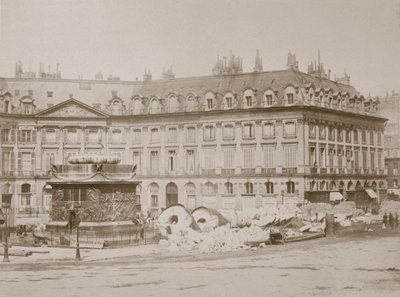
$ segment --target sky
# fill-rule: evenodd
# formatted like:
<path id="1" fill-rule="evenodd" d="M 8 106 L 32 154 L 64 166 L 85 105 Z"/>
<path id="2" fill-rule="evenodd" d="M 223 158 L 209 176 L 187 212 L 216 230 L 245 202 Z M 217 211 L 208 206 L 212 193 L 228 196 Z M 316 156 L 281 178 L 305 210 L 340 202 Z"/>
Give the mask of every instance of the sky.
<path id="1" fill-rule="evenodd" d="M 95 73 L 101 71 L 105 77 L 112 75 L 125 80 L 142 79 L 145 67 L 151 70 L 154 79 L 160 78 L 163 69 L 172 66 L 176 77 L 209 75 L 218 56 L 228 56 L 232 53 L 242 57 L 244 72 L 252 72 L 256 50 L 261 52 L 264 71 L 285 69 L 289 50 L 296 54 L 301 71 L 306 72 L 308 63 L 317 59 L 319 49 L 325 69 L 332 69 L 332 76 L 343 76 L 344 68 L 351 78 L 351 82 L 363 95 L 380 96 L 393 89 L 400 90 L 400 0 L 325 1 L 303 0 L 234 0 L 63 0 L 0 0 L 0 77 L 14 77 L 15 62 L 22 60 L 24 70 L 38 72 L 40 62 L 44 62 L 46 71 L 49 64 L 53 72 L 59 62 L 63 78 L 77 78 L 80 74 L 85 79 L 94 79 Z"/>

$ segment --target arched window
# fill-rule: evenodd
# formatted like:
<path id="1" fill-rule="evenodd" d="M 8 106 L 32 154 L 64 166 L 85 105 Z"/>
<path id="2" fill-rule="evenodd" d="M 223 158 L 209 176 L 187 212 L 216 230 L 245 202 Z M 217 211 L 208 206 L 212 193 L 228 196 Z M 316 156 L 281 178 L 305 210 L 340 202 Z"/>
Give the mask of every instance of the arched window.
<path id="1" fill-rule="evenodd" d="M 197 108 L 197 103 L 195 97 L 193 95 L 189 95 L 186 99 L 186 105 L 185 107 L 186 111 L 195 111 Z"/>
<path id="2" fill-rule="evenodd" d="M 249 182 L 247 182 L 244 184 L 245 190 L 245 194 L 253 194 L 253 184 Z"/>
<path id="3" fill-rule="evenodd" d="M 168 98 L 168 112 L 177 112 L 179 109 L 179 102 L 177 96 L 173 95 L 170 95 Z"/>
<path id="4" fill-rule="evenodd" d="M 331 181 L 330 186 L 330 190 L 332 190 L 336 189 L 336 183 L 333 181 Z"/>
<path id="5" fill-rule="evenodd" d="M 228 194 L 233 194 L 233 184 L 230 182 L 226 182 L 224 186 L 225 186 L 225 193 Z"/>
<path id="6" fill-rule="evenodd" d="M 133 100 L 131 110 L 132 114 L 142 114 L 144 110 L 144 105 L 141 99 L 140 98 L 136 98 L 134 99 Z"/>
<path id="7" fill-rule="evenodd" d="M 272 182 L 266 182 L 265 185 L 265 192 L 268 194 L 273 194 L 274 192 L 274 186 Z"/>
<path id="8" fill-rule="evenodd" d="M 216 187 L 217 186 L 210 182 L 206 182 L 208 183 L 205 183 L 204 188 L 204 194 L 207 195 L 212 195 L 216 194 L 217 190 Z"/>
<path id="9" fill-rule="evenodd" d="M 353 185 L 352 181 L 349 181 L 347 186 L 347 190 L 351 190 L 353 186 Z"/>
<path id="10" fill-rule="evenodd" d="M 288 181 L 286 184 L 287 187 L 286 192 L 289 194 L 294 194 L 295 192 L 295 183 L 292 181 Z"/>
<path id="11" fill-rule="evenodd" d="M 196 188 L 194 184 L 190 182 L 185 185 L 185 191 L 187 204 L 187 208 L 191 210 L 196 208 Z"/>
<path id="12" fill-rule="evenodd" d="M 156 98 L 155 98 L 151 100 L 149 111 L 150 114 L 153 114 L 161 112 L 161 106 L 159 102 Z"/>
<path id="13" fill-rule="evenodd" d="M 320 190 L 325 190 L 326 182 L 325 181 L 321 181 L 320 184 Z"/>
<path id="14" fill-rule="evenodd" d="M 313 180 L 310 184 L 310 190 L 312 191 L 316 190 L 316 185 L 317 185 L 316 181 Z"/>

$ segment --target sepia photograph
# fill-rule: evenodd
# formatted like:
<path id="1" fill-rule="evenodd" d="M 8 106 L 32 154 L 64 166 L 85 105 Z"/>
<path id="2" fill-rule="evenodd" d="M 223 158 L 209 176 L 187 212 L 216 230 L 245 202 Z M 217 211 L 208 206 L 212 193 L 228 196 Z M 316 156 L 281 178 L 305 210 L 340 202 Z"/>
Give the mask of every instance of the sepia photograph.
<path id="1" fill-rule="evenodd" d="M 95 0 L 0 0 L 0 297 L 82 297 L 146 296 L 239 297 L 256 296 L 291 297 L 398 297 L 400 287 L 400 0 Z"/>

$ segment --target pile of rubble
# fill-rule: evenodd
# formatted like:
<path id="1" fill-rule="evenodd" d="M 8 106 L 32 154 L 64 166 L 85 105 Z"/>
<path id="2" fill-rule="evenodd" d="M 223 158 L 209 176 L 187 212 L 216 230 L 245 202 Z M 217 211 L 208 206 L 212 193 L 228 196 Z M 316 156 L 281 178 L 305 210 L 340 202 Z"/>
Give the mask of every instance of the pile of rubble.
<path id="1" fill-rule="evenodd" d="M 263 246 L 270 242 L 270 233 L 281 233 L 286 238 L 302 236 L 304 231 L 315 232 L 322 232 L 325 228 L 325 224 L 322 217 L 321 221 L 307 222 L 303 222 L 301 209 L 293 205 L 265 206 L 258 208 L 252 208 L 241 211 L 229 210 L 221 210 L 219 211 L 202 207 L 196 209 L 190 213 L 181 205 L 172 205 L 161 213 L 158 222 L 161 233 L 166 236 L 167 240 L 161 240 L 160 245 L 166 246 L 168 250 L 173 251 L 198 251 L 204 253 L 233 251 L 239 249 L 248 249 L 252 246 Z"/>

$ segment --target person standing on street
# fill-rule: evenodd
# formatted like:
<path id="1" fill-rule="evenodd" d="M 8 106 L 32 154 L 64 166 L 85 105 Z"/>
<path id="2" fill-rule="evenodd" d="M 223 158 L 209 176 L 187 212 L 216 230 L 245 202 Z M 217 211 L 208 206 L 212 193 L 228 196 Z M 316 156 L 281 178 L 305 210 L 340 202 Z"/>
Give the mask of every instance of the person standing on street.
<path id="1" fill-rule="evenodd" d="M 388 217 L 386 211 L 383 216 L 383 227 L 386 228 L 387 228 L 388 221 Z"/>
<path id="2" fill-rule="evenodd" d="M 390 213 L 389 216 L 389 224 L 392 229 L 394 229 L 394 217 L 392 213 Z"/>

